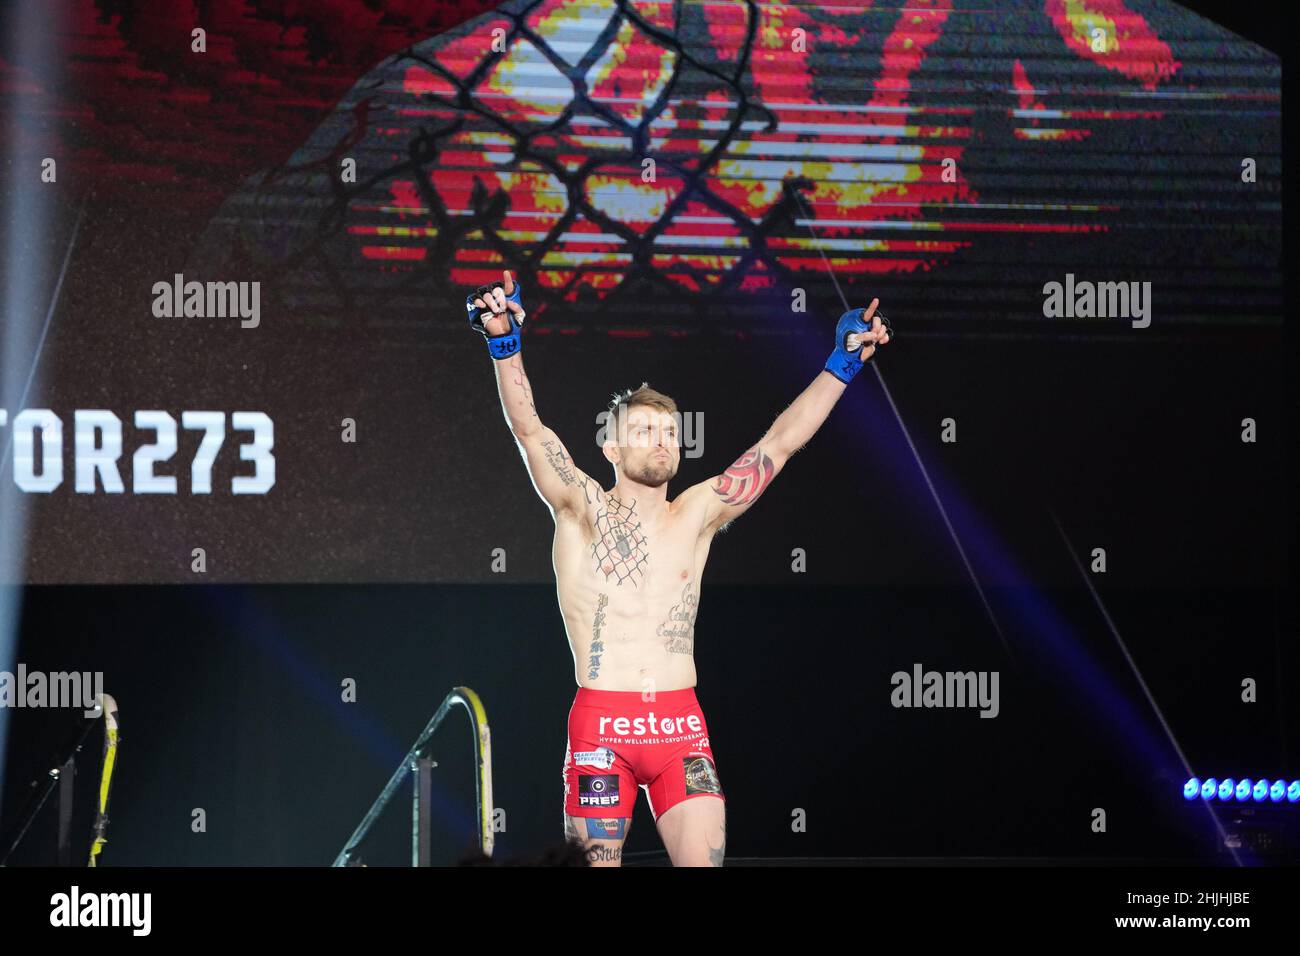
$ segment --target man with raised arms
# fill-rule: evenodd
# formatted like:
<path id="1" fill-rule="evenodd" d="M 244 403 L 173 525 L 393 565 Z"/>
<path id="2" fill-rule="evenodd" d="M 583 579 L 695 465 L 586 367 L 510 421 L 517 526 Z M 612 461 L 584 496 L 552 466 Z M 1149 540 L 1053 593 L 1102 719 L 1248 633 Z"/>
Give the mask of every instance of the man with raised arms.
<path id="1" fill-rule="evenodd" d="M 666 487 L 680 465 L 679 418 L 674 400 L 644 385 L 613 398 L 602 450 L 615 475 L 609 491 L 579 468 L 556 433 L 539 419 L 521 356 L 521 328 L 525 315 L 520 290 L 507 270 L 499 284 L 479 288 L 466 299 L 469 325 L 484 335 L 494 363 L 502 407 L 537 492 L 551 509 L 555 525 L 553 556 L 559 602 L 575 664 L 577 691 L 570 713 L 564 769 L 566 837 L 582 842 L 593 865 L 619 866 L 638 787 L 645 789 L 658 831 L 674 866 L 721 866 L 725 850 L 725 803 L 705 721 L 695 694 L 694 640 L 701 579 L 713 537 L 754 504 L 797 450 L 812 438 L 863 364 L 890 339 L 890 329 L 875 312 L 878 302 L 844 314 L 836 329 L 834 351 L 822 371 L 761 438 L 722 473 L 669 500 Z"/>

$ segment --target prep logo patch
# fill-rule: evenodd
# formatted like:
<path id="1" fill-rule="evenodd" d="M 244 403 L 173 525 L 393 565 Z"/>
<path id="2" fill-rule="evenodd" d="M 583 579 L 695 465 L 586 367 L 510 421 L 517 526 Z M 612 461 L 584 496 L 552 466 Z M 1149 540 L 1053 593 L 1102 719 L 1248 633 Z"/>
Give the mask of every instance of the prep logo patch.
<path id="1" fill-rule="evenodd" d="M 578 805 L 585 807 L 608 807 L 619 806 L 619 775 L 587 775 L 579 776 Z"/>
<path id="2" fill-rule="evenodd" d="M 609 769 L 614 765 L 615 755 L 613 750 L 607 747 L 601 747 L 594 751 L 573 753 L 573 758 L 575 766 L 591 766 Z"/>
<path id="3" fill-rule="evenodd" d="M 704 755 L 694 754 L 683 758 L 683 764 L 685 780 L 686 795 L 704 793 L 721 794 L 722 792 L 717 772 L 710 758 Z"/>

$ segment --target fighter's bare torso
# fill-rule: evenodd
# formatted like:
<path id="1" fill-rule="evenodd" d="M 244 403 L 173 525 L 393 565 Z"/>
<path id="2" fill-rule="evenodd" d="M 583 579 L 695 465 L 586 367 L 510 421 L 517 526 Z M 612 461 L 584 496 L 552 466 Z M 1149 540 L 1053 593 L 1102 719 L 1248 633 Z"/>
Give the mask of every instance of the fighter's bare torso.
<path id="1" fill-rule="evenodd" d="M 553 552 L 559 602 L 575 663 L 575 676 L 580 687 L 639 692 L 695 687 L 694 630 L 700 599 L 700 583 L 714 533 L 706 529 L 707 507 L 697 489 L 690 489 L 671 502 L 653 502 L 659 513 L 647 515 L 636 498 L 622 499 L 602 489 L 588 477 L 584 491 L 589 503 L 582 514 L 557 515 Z"/>
<path id="2" fill-rule="evenodd" d="M 606 431 L 602 450 L 619 477 L 609 493 L 576 465 L 556 433 L 540 421 L 519 350 L 518 327 L 525 314 L 510 271 L 504 271 L 501 285 L 480 287 L 466 304 L 497 358 L 496 373 L 503 409 L 538 493 L 551 509 L 556 525 L 553 554 L 559 600 L 580 686 L 596 690 L 654 692 L 695 687 L 694 630 L 700 599 L 700 581 L 714 534 L 750 508 L 795 452 L 821 426 L 857 366 L 889 338 L 871 307 L 840 317 L 844 341 L 825 368 L 752 447 L 715 478 L 692 486 L 669 502 L 664 484 L 676 474 L 680 452 L 673 400 L 645 386 L 620 398 L 616 438 Z M 842 349 L 850 337 L 856 337 L 857 359 Z"/>

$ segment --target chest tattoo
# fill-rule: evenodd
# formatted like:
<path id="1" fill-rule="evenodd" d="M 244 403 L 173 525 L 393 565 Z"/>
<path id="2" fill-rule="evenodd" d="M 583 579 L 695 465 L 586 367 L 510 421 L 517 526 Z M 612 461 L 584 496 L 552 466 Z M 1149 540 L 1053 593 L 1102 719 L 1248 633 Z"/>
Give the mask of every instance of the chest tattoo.
<path id="1" fill-rule="evenodd" d="M 644 577 L 646 564 L 649 556 L 647 542 L 641 531 L 641 523 L 635 509 L 635 499 L 627 505 L 611 495 L 606 495 L 596 517 L 596 539 L 592 546 L 592 555 L 605 580 L 615 579 L 616 586 L 628 581 L 634 588 Z"/>

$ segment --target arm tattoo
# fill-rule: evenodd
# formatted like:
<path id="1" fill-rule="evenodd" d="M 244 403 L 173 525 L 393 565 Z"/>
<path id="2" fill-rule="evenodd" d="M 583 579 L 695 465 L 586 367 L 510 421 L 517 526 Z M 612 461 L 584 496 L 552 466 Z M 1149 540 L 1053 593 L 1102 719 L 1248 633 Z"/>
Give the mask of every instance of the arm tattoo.
<path id="1" fill-rule="evenodd" d="M 601 636 L 601 628 L 605 625 L 606 617 L 604 610 L 609 601 L 608 595 L 601 592 L 598 596 L 598 604 L 594 615 L 593 630 L 593 638 L 589 653 L 589 668 L 587 676 L 588 680 L 594 680 L 598 677 L 604 646 Z"/>
<path id="2" fill-rule="evenodd" d="M 572 466 L 572 460 L 561 442 L 545 440 L 541 442 L 548 463 L 556 473 L 566 487 L 574 484 L 578 481 Z"/>
<path id="3" fill-rule="evenodd" d="M 596 501 L 604 501 L 604 494 L 603 490 L 598 483 L 588 477 L 584 476 L 579 480 L 587 504 L 589 505 Z"/>
<path id="4" fill-rule="evenodd" d="M 752 503 L 761 495 L 774 476 L 775 466 L 771 458 L 757 447 L 748 451 L 727 468 L 725 472 L 717 477 L 712 489 L 727 505 L 744 506 Z"/>
<path id="5" fill-rule="evenodd" d="M 616 576 L 618 586 L 629 580 L 634 587 L 644 575 L 648 554 L 646 539 L 641 532 L 635 509 L 635 499 L 627 506 L 611 495 L 606 495 L 596 518 L 596 540 L 592 545 L 592 555 L 606 580 Z"/>
<path id="6" fill-rule="evenodd" d="M 672 607 L 665 622 L 658 626 L 656 634 L 665 639 L 664 646 L 669 653 L 693 654 L 694 634 L 694 625 L 698 609 L 698 595 L 692 582 L 688 582 L 682 591 L 682 601 Z"/>
<path id="7" fill-rule="evenodd" d="M 520 388 L 528 410 L 534 419 L 538 418 L 529 381 L 522 367 L 521 358 L 517 355 L 508 360 L 514 373 L 512 377 L 513 384 Z"/>
<path id="8" fill-rule="evenodd" d="M 545 440 L 541 442 L 547 462 L 565 486 L 577 485 L 581 488 L 587 505 L 603 500 L 604 492 L 598 483 L 575 469 L 563 443 L 558 441 Z"/>

